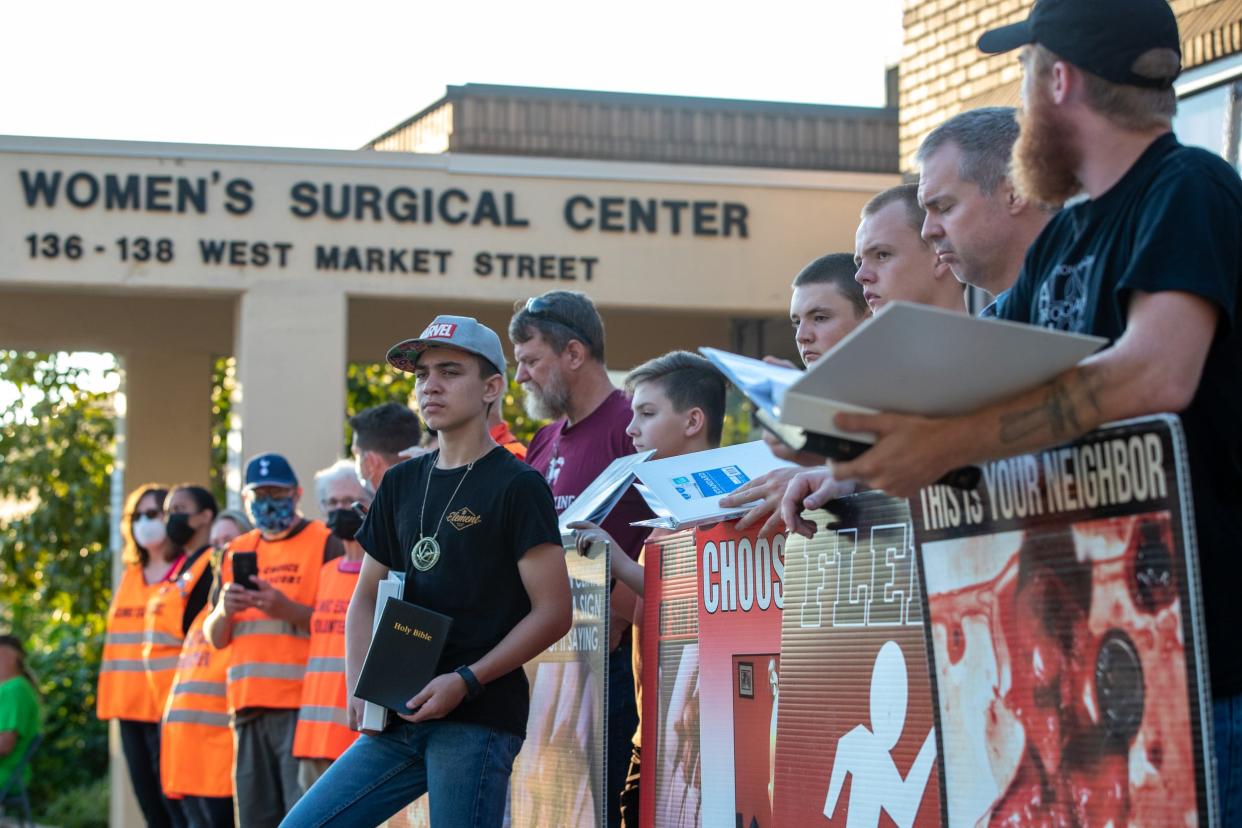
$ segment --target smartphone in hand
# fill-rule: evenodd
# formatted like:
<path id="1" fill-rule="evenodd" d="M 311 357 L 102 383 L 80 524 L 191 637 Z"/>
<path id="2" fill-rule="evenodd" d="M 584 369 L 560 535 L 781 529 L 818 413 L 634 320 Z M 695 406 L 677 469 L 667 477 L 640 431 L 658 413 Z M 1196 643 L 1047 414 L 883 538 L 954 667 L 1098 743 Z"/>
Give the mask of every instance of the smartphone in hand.
<path id="1" fill-rule="evenodd" d="M 257 553 L 252 551 L 239 551 L 232 554 L 234 582 L 248 590 L 257 590 L 258 588 L 253 579 L 258 576 Z"/>

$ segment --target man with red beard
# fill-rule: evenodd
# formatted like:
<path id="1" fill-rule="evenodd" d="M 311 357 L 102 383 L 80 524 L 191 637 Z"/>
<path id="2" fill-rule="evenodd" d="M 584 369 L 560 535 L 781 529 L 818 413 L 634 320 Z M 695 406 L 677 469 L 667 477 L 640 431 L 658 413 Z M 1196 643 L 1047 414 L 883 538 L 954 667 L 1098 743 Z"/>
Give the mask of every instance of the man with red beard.
<path id="1" fill-rule="evenodd" d="M 1060 203 L 1081 192 L 1088 198 L 1058 213 L 1031 248 L 1018 281 L 1002 306 L 1003 318 L 1109 337 L 1113 344 L 1040 388 L 961 417 L 934 419 L 887 414 L 837 416 L 839 428 L 876 433 L 877 443 L 857 460 L 836 465 L 838 477 L 856 479 L 899 496 L 912 496 L 954 467 L 1037 450 L 1068 441 L 1110 421 L 1169 411 L 1180 412 L 1186 434 L 1202 571 L 1215 720 L 1215 745 L 1223 825 L 1242 821 L 1242 638 L 1242 605 L 1232 593 L 1242 576 L 1242 560 L 1235 551 L 1242 533 L 1242 397 L 1236 386 L 1242 371 L 1242 336 L 1239 332 L 1239 272 L 1242 267 L 1242 183 L 1227 162 L 1204 150 L 1182 146 L 1170 131 L 1177 100 L 1171 83 L 1180 71 L 1180 42 L 1176 19 L 1166 0 L 1038 0 L 1027 20 L 986 33 L 978 45 L 990 54 L 1022 47 L 1024 112 L 1013 160 L 1018 191 L 1041 203 Z"/>

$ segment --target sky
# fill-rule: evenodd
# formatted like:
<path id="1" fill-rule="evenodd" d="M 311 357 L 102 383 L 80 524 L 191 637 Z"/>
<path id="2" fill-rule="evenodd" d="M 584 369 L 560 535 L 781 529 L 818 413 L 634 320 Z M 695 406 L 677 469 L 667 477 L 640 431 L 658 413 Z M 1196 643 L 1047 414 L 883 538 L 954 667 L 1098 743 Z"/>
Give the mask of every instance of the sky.
<path id="1" fill-rule="evenodd" d="M 901 0 L 761 0 L 757 2 L 682 0 L 631 0 L 625 3 L 573 2 L 426 2 L 231 0 L 197 4 L 119 0 L 104 2 L 11 2 L 5 12 L 6 45 L 0 52 L 0 134 L 247 145 L 355 149 L 444 95 L 445 86 L 467 82 L 871 106 L 884 105 L 884 66 L 897 62 L 901 48 Z"/>

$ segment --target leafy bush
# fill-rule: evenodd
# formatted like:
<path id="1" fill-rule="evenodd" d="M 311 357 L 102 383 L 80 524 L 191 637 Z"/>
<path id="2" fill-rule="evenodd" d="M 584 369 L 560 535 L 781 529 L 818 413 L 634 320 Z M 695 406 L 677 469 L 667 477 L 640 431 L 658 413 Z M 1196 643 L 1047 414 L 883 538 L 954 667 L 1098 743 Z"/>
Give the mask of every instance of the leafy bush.
<path id="1" fill-rule="evenodd" d="M 108 828 L 109 808 L 109 778 L 105 776 L 92 782 L 60 792 L 51 800 L 39 819 L 39 822 L 64 828 Z"/>

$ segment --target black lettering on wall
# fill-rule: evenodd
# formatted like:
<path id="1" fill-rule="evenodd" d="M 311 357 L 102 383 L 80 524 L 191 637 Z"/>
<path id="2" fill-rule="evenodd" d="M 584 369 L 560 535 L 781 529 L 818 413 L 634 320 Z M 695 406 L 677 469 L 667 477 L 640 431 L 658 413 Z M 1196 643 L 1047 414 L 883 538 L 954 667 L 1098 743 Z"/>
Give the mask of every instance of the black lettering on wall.
<path id="1" fill-rule="evenodd" d="M 291 190 L 291 198 L 294 203 L 289 209 L 295 216 L 306 218 L 315 216 L 318 212 L 317 188 L 313 183 L 302 181 L 294 184 Z"/>
<path id="2" fill-rule="evenodd" d="M 131 174 L 123 177 L 110 174 L 105 176 L 104 188 L 105 210 L 112 210 L 140 209 L 141 180 L 137 174 Z"/>
<path id="3" fill-rule="evenodd" d="M 79 208 L 86 208 L 91 206 L 99 199 L 100 187 L 98 180 L 87 172 L 79 172 L 69 177 L 66 182 L 65 191 L 66 197 L 70 203 Z"/>
<path id="4" fill-rule="evenodd" d="M 242 178 L 227 181 L 225 188 L 226 199 L 224 207 L 231 215 L 244 215 L 250 212 L 253 207 L 253 184 L 249 180 Z"/>
<path id="5" fill-rule="evenodd" d="M 44 170 L 35 171 L 33 178 L 28 170 L 21 170 L 20 175 L 27 207 L 35 207 L 38 200 L 42 198 L 47 207 L 54 207 L 59 190 L 62 175 L 61 171 L 56 171 L 49 176 Z"/>
<path id="6" fill-rule="evenodd" d="M 576 211 L 580 207 L 590 208 L 593 204 L 588 197 L 581 195 L 576 195 L 571 197 L 566 201 L 564 209 L 564 218 L 569 227 L 577 231 L 587 230 L 593 226 L 594 221 L 591 217 L 579 218 Z"/>

